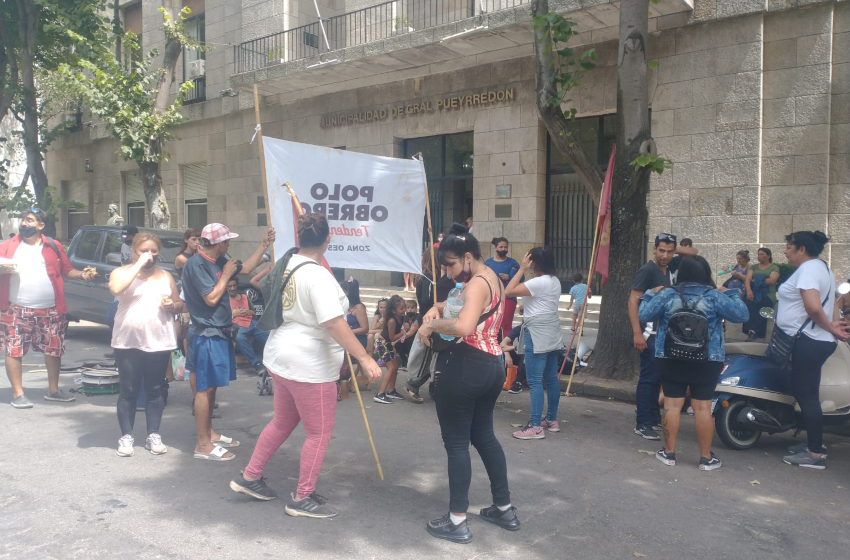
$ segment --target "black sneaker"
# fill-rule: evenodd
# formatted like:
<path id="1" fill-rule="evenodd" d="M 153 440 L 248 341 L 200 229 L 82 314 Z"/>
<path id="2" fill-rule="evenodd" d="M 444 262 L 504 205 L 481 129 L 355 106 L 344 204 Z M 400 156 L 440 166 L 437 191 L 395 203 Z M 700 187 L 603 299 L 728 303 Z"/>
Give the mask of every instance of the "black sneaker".
<path id="1" fill-rule="evenodd" d="M 285 512 L 291 516 L 299 516 L 322 519 L 323 518 L 331 518 L 337 516 L 338 512 L 333 508 L 327 504 L 327 500 L 314 492 L 307 497 L 296 501 L 294 492 L 291 495 L 291 499 L 285 507 Z"/>
<path id="2" fill-rule="evenodd" d="M 377 393 L 373 398 L 374 401 L 378 403 L 385 404 L 392 404 L 393 400 L 388 397 L 385 393 Z"/>
<path id="3" fill-rule="evenodd" d="M 657 432 L 649 426 L 641 425 L 637 425 L 634 430 L 634 433 L 648 440 L 661 440 L 661 438 Z"/>
<path id="4" fill-rule="evenodd" d="M 671 453 L 666 453 L 665 449 L 662 449 L 655 453 L 655 457 L 661 462 L 668 466 L 675 466 L 676 460 L 675 452 Z M 718 461 L 718 467 L 719 465 L 719 459 Z"/>
<path id="5" fill-rule="evenodd" d="M 392 399 L 399 400 L 405 400 L 405 397 L 404 397 L 395 390 L 391 391 L 388 391 L 386 394 L 387 397 Z"/>
<path id="6" fill-rule="evenodd" d="M 722 466 L 722 462 L 716 456 L 714 452 L 710 452 L 710 460 L 703 457 L 700 458 L 699 467 L 700 471 L 709 471 L 718 469 Z"/>
<path id="7" fill-rule="evenodd" d="M 472 540 L 472 535 L 468 527 L 466 518 L 460 524 L 456 525 L 451 521 L 449 512 L 442 517 L 428 522 L 427 527 L 428 533 L 437 538 L 443 539 L 462 544 L 469 544 Z"/>
<path id="8" fill-rule="evenodd" d="M 520 522 L 516 514 L 516 508 L 512 506 L 507 510 L 501 511 L 497 506 L 493 505 L 487 508 L 481 509 L 479 515 L 484 520 L 499 526 L 506 530 L 515 531 L 520 529 Z"/>
<path id="9" fill-rule="evenodd" d="M 251 481 L 246 480 L 243 472 L 230 482 L 230 487 L 233 491 L 245 494 L 259 500 L 268 501 L 277 498 L 277 494 L 266 485 L 264 477 Z"/>
<path id="10" fill-rule="evenodd" d="M 514 394 L 518 394 L 522 392 L 522 384 L 519 382 L 515 382 L 508 391 L 509 393 Z"/>

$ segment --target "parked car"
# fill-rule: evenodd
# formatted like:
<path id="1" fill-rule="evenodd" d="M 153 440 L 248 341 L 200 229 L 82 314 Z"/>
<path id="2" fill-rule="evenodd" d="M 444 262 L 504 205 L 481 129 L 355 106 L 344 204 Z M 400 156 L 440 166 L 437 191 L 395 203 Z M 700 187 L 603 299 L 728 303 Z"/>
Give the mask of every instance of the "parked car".
<path id="1" fill-rule="evenodd" d="M 120 226 L 83 226 L 78 230 L 70 244 L 67 253 L 73 267 L 80 270 L 88 266 L 95 267 L 98 274 L 91 282 L 65 279 L 65 296 L 70 320 L 83 320 L 106 325 L 105 315 L 115 298 L 108 289 L 109 274 L 121 265 L 120 251 L 122 243 Z M 139 228 L 139 232 L 149 232 L 159 237 L 162 243 L 161 260 L 157 265 L 172 274 L 177 282 L 178 276 L 174 266 L 174 261 L 182 246 L 182 233 L 177 231 L 143 228 Z M 244 293 L 250 286 L 248 277 L 241 274 L 238 278 L 240 292 Z"/>

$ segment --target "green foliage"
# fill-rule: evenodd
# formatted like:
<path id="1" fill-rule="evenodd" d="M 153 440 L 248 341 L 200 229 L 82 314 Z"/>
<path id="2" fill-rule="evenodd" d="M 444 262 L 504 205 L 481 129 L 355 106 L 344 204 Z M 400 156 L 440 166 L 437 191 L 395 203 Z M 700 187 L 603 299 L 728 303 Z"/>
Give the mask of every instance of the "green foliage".
<path id="1" fill-rule="evenodd" d="M 648 168 L 652 171 L 661 174 L 666 169 L 672 169 L 673 165 L 672 161 L 656 155 L 646 154 L 638 157 L 632 161 L 629 165 L 636 168 Z"/>
<path id="2" fill-rule="evenodd" d="M 102 120 L 108 132 L 120 141 L 119 156 L 128 161 L 159 163 L 168 159 L 168 154 L 161 148 L 174 137 L 173 128 L 185 119 L 179 110 L 186 94 L 194 86 L 191 81 L 181 84 L 175 101 L 163 109 L 156 107 L 155 99 L 157 82 L 165 69 L 153 65 L 158 55 L 157 49 L 153 49 L 143 56 L 133 33 L 127 33 L 125 43 L 128 53 L 126 64 L 119 62 L 108 48 L 103 50 L 96 59 L 81 61 L 79 70 L 66 64 L 60 67 L 57 74 L 64 87 L 83 98 L 93 115 Z M 166 37 L 170 40 L 176 40 L 188 48 L 208 49 L 183 34 L 183 22 L 189 13 L 189 8 L 184 8 L 175 21 L 163 9 Z"/>
<path id="3" fill-rule="evenodd" d="M 657 60 L 649 60 L 647 63 L 648 68 L 653 69 L 657 69 L 659 66 L 659 61 Z"/>
<path id="4" fill-rule="evenodd" d="M 597 57 L 595 49 L 589 49 L 577 54 L 576 50 L 566 45 L 575 33 L 576 23 L 554 12 L 535 16 L 532 21 L 532 26 L 535 31 L 543 33 L 538 42 L 544 49 L 543 53 L 548 60 L 549 68 L 552 72 L 552 81 L 558 93 L 549 101 L 553 106 L 558 107 L 562 105 L 571 103 L 572 99 L 567 97 L 569 91 L 581 85 L 581 80 L 586 72 L 596 67 Z M 576 108 L 571 108 L 564 111 L 565 116 L 571 120 L 575 118 Z"/>
<path id="5" fill-rule="evenodd" d="M 49 221 L 55 221 L 58 213 L 61 209 L 67 209 L 76 210 L 85 208 L 84 204 L 74 201 L 57 201 L 54 199 L 55 187 L 47 187 L 45 191 L 44 199 L 49 202 L 49 206 L 39 202 L 30 190 L 25 187 L 16 186 L 16 187 L 3 191 L 0 195 L 0 205 L 4 205 L 10 217 L 19 218 L 22 211 L 35 207 L 41 208 L 47 213 Z"/>

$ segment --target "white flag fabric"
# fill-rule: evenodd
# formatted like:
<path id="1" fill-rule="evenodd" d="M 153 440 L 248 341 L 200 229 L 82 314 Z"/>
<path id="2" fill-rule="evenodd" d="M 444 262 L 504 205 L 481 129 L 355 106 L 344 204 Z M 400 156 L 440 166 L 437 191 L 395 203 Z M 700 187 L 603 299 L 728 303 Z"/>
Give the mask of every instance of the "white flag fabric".
<path id="1" fill-rule="evenodd" d="M 306 212 L 321 212 L 327 217 L 331 230 L 331 242 L 325 257 L 332 267 L 421 273 L 422 236 L 425 213 L 424 168 L 420 161 L 377 156 L 263 137 L 271 223 L 276 228 L 275 255 L 281 255 L 296 244 L 291 198 L 282 183 L 288 182 L 294 189 Z"/>

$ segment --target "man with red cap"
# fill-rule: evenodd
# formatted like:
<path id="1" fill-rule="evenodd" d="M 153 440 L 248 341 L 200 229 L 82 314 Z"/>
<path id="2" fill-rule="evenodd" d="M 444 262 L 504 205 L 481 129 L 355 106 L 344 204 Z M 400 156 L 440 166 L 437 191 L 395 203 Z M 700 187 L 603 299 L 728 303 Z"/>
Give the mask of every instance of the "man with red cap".
<path id="1" fill-rule="evenodd" d="M 225 448 L 239 447 L 239 441 L 213 432 L 211 422 L 217 388 L 227 386 L 236 376 L 234 348 L 229 335 L 232 322 L 232 315 L 227 288 L 228 280 L 241 272 L 248 273 L 263 262 L 263 255 L 275 238 L 274 228 L 269 228 L 265 237 L 251 256 L 243 264 L 235 259 L 227 260 L 229 241 L 239 236 L 222 224 L 212 223 L 202 229 L 200 250 L 190 257 L 184 265 L 182 279 L 185 299 L 195 330 L 191 353 L 195 356 L 195 375 L 197 391 L 194 407 L 197 436 L 197 443 L 194 453 L 194 458 L 218 461 L 230 461 L 236 456 Z"/>

